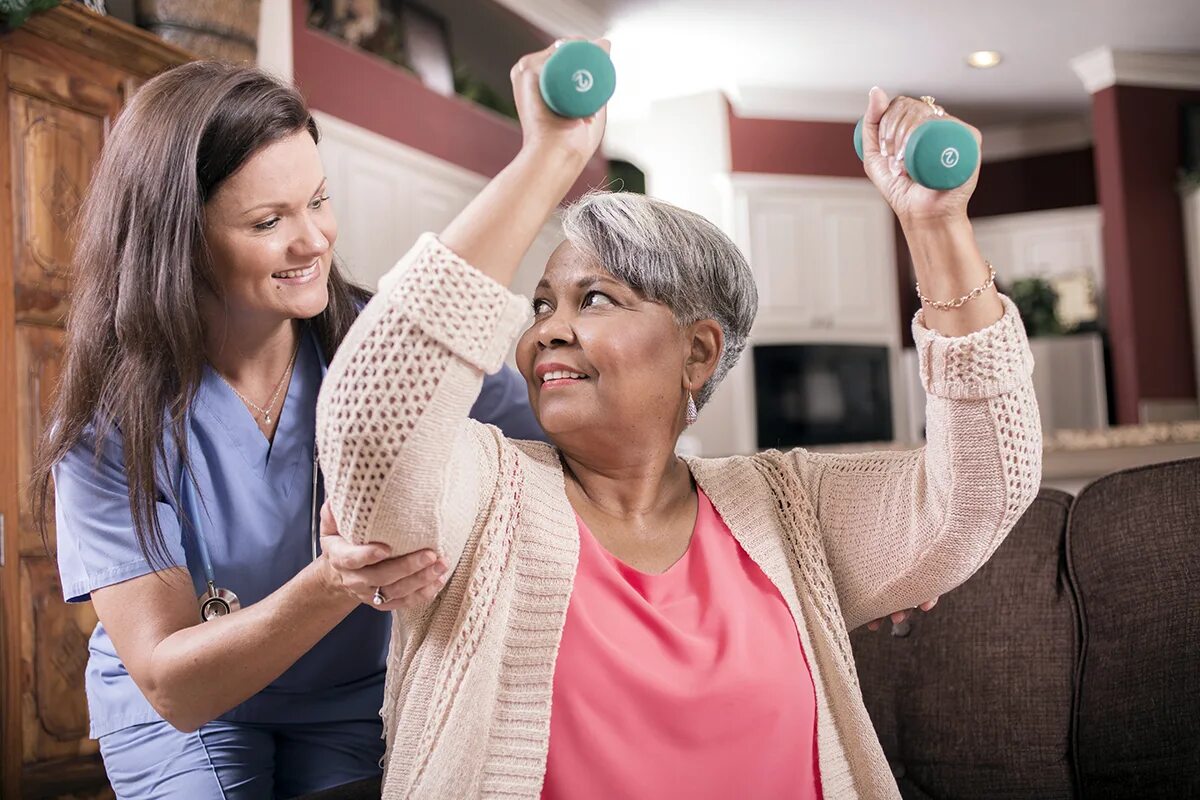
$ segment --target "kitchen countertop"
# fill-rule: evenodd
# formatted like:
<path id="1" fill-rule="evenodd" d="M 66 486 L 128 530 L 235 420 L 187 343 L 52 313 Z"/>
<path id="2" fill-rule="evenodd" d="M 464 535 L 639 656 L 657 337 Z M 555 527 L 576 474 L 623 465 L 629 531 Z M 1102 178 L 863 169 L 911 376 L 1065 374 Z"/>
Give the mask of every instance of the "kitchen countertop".
<path id="1" fill-rule="evenodd" d="M 1043 455 L 1043 485 L 1076 494 L 1085 486 L 1098 478 L 1118 470 L 1200 456 L 1200 421 L 1180 422 L 1122 426 L 1091 430 L 1060 430 L 1045 440 Z M 920 447 L 922 443 L 877 443 L 812 447 L 813 451 L 849 453 L 877 450 L 900 450 Z"/>

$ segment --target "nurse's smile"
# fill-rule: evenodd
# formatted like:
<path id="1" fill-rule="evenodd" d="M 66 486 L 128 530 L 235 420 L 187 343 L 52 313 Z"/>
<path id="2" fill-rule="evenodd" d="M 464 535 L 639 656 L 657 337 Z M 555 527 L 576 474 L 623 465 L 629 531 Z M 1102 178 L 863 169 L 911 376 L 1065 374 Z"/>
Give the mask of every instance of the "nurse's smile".
<path id="1" fill-rule="evenodd" d="M 288 270 L 281 272 L 273 273 L 272 277 L 282 284 L 288 286 L 301 286 L 307 284 L 320 277 L 322 273 L 320 261 L 315 259 L 312 264 L 304 268 Z"/>

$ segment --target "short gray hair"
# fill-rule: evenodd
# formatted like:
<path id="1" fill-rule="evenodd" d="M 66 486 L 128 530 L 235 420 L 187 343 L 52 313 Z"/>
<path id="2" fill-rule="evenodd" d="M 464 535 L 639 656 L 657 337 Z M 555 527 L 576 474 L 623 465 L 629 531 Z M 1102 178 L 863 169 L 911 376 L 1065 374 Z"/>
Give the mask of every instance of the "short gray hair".
<path id="1" fill-rule="evenodd" d="M 702 216 L 659 200 L 633 193 L 590 192 L 566 209 L 563 221 L 564 236 L 576 248 L 596 259 L 603 268 L 650 300 L 667 306 L 682 326 L 704 319 L 715 319 L 724 331 L 724 348 L 714 374 L 694 396 L 697 406 L 701 408 L 744 351 L 757 309 L 757 289 L 751 269 L 739 249 L 725 234 Z"/>

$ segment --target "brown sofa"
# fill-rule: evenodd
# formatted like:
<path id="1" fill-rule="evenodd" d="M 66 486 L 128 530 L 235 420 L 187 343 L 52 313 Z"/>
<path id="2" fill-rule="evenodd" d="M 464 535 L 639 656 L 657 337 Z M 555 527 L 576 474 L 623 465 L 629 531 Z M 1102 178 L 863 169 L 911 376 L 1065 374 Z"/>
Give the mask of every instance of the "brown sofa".
<path id="1" fill-rule="evenodd" d="M 904 798 L 1200 798 L 1200 526 L 1200 458 L 1118 472 L 1091 483 L 1076 496 L 1044 489 L 991 560 L 963 586 L 944 597 L 931 614 L 918 614 L 904 637 L 860 629 L 851 635 L 865 699 Z"/>

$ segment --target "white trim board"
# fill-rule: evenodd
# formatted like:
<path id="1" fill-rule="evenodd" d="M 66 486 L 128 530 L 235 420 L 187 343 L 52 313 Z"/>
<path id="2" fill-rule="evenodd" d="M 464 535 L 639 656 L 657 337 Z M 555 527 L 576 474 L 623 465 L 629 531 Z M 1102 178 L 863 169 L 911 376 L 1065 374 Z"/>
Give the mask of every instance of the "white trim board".
<path id="1" fill-rule="evenodd" d="M 259 67 L 290 83 L 294 77 L 292 4 L 291 0 L 262 0 L 257 38 L 257 63 Z"/>
<path id="2" fill-rule="evenodd" d="M 512 11 L 537 27 L 556 37 L 579 36 L 590 38 L 598 38 L 605 35 L 609 27 L 607 19 L 580 0 L 495 0 L 500 4 Z"/>
<path id="3" fill-rule="evenodd" d="M 985 163 L 1076 150 L 1088 147 L 1093 143 L 1092 127 L 1087 117 L 1074 118 L 1024 125 L 999 126 L 980 129 L 983 137 L 982 159 Z"/>
<path id="4" fill-rule="evenodd" d="M 764 86 L 736 86 L 728 92 L 728 99 L 736 115 L 745 118 L 803 121 L 856 122 L 866 111 L 868 87 L 861 92 L 837 92 L 804 90 L 795 88 Z"/>

